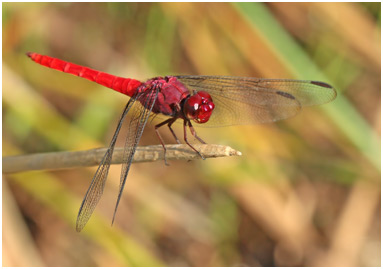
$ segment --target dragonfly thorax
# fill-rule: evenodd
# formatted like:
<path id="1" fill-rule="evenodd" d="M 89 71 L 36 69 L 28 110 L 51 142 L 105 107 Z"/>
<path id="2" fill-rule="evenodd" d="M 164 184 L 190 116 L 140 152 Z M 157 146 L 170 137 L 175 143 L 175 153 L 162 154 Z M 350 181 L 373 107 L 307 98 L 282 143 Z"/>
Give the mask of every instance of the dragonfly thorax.
<path id="1" fill-rule="evenodd" d="M 185 116 L 188 120 L 193 120 L 198 123 L 204 123 L 208 121 L 215 107 L 211 97 L 207 92 L 203 91 L 199 91 L 194 95 L 189 97 L 185 100 L 183 108 L 183 112 Z"/>
<path id="2" fill-rule="evenodd" d="M 198 123 L 204 123 L 208 121 L 212 113 L 214 106 L 211 96 L 206 91 L 197 91 L 194 95 L 190 95 L 190 90 L 174 76 L 169 76 L 165 77 L 157 77 L 149 80 L 142 84 L 138 90 L 141 93 L 149 92 L 158 89 L 158 95 L 152 110 L 153 113 L 159 113 L 176 118 L 181 118 L 187 120 L 192 120 Z M 138 100 L 144 105 L 145 103 L 145 95 Z"/>

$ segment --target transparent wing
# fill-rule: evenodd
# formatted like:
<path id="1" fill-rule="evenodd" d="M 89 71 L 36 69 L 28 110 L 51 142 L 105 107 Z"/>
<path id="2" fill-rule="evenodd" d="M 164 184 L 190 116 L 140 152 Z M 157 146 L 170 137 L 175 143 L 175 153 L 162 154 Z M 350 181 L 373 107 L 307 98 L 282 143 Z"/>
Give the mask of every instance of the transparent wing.
<path id="1" fill-rule="evenodd" d="M 131 98 L 125 108 L 122 114 L 108 149 L 103 158 L 97 170 L 87 191 L 80 207 L 76 223 L 76 229 L 79 233 L 83 229 L 86 224 L 91 216 L 94 210 L 102 195 L 110 166 L 114 149 L 117 139 L 119 133 L 124 120 L 129 111 L 133 106 L 136 100 L 135 98 Z"/>
<path id="2" fill-rule="evenodd" d="M 215 106 L 213 113 L 209 121 L 205 124 L 201 124 L 200 126 L 212 127 L 232 125 L 265 123 L 272 122 L 291 117 L 297 114 L 300 110 L 302 106 L 307 106 L 323 104 L 332 101 L 336 96 L 336 92 L 333 87 L 323 82 L 279 79 L 269 79 L 238 77 L 221 76 L 175 76 L 192 91 L 206 91 L 211 95 Z"/>
<path id="3" fill-rule="evenodd" d="M 157 99 L 158 93 L 158 88 L 157 88 L 143 94 L 137 98 L 141 102 L 137 102 L 133 107 L 132 112 L 132 117 L 129 124 L 129 128 L 127 138 L 125 144 L 124 151 L 122 168 L 121 172 L 120 181 L 119 192 L 113 216 L 112 224 L 113 224 L 117 210 L 120 200 L 125 184 L 126 180 L 131 164 L 133 157 L 143 132 L 145 126 L 151 114 L 154 104 Z"/>

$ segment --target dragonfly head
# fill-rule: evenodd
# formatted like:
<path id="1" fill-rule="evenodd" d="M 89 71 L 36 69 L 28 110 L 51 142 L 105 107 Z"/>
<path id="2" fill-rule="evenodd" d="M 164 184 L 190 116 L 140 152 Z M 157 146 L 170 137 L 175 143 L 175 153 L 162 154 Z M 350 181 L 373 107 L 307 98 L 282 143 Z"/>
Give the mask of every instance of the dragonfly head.
<path id="1" fill-rule="evenodd" d="M 203 91 L 200 91 L 193 95 L 187 98 L 184 104 L 183 111 L 187 119 L 192 120 L 193 120 L 198 123 L 204 123 L 208 121 L 215 107 L 211 97 L 207 92 Z"/>

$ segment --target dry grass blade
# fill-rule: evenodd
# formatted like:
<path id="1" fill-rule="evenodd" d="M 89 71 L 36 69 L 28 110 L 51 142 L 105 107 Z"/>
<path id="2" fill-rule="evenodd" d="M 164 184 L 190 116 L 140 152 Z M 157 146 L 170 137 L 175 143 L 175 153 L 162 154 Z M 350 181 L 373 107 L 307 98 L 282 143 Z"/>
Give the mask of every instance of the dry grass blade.
<path id="1" fill-rule="evenodd" d="M 3 157 L 3 173 L 12 173 L 33 170 L 49 170 L 99 165 L 107 149 L 105 148 L 100 148 L 83 151 L 67 152 L 42 153 L 26 155 Z M 205 144 L 193 145 L 205 158 L 209 158 L 235 156 L 240 156 L 241 152 L 235 150 L 228 146 L 223 145 Z M 164 152 L 161 145 L 148 146 L 138 147 L 134 157 L 133 162 L 150 162 L 164 159 Z M 177 144 L 175 145 L 166 145 L 167 151 L 167 160 L 185 160 L 200 159 L 199 155 L 188 146 L 183 144 Z M 121 164 L 123 161 L 123 148 L 115 148 L 111 164 Z"/>

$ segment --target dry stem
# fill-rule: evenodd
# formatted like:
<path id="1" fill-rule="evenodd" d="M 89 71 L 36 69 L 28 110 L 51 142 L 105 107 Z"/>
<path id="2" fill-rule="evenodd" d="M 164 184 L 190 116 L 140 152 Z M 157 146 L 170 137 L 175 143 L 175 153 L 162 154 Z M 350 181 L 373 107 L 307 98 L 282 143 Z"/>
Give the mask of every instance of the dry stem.
<path id="1" fill-rule="evenodd" d="M 12 173 L 33 170 L 52 170 L 68 168 L 91 166 L 99 165 L 107 149 L 105 148 L 100 148 L 83 151 L 67 152 L 40 153 L 36 154 L 3 157 L 3 173 Z M 227 146 L 210 144 L 199 144 L 194 146 L 205 158 L 209 158 L 233 156 L 238 156 L 242 153 Z M 150 162 L 164 159 L 164 151 L 161 145 L 148 146 L 138 147 L 134 156 L 133 162 Z M 166 155 L 167 160 L 184 160 L 201 159 L 189 146 L 182 144 L 176 144 L 174 145 L 166 145 L 167 150 Z M 115 148 L 112 160 L 112 164 L 122 164 L 123 148 Z"/>

